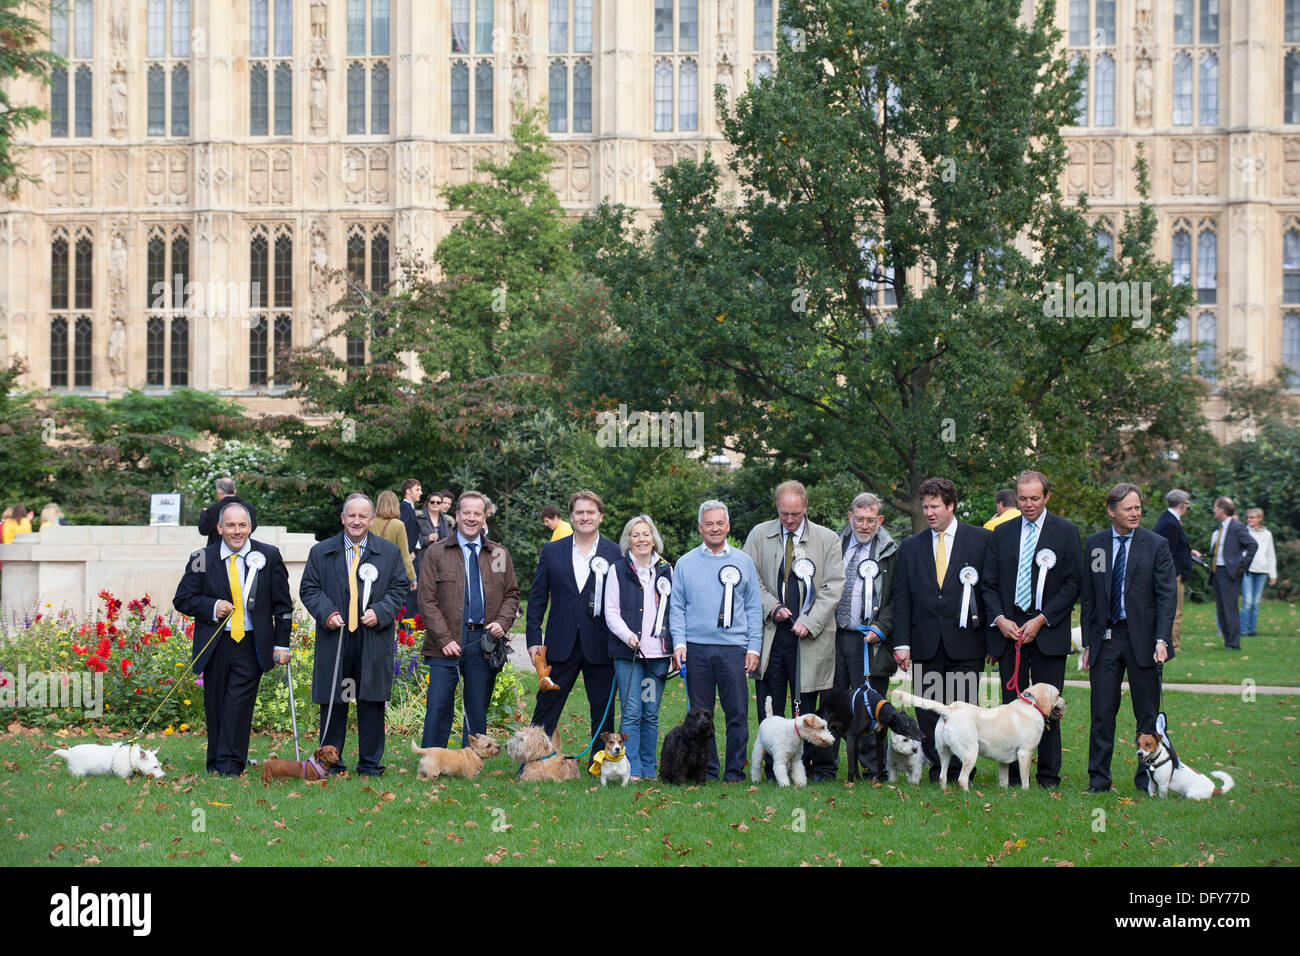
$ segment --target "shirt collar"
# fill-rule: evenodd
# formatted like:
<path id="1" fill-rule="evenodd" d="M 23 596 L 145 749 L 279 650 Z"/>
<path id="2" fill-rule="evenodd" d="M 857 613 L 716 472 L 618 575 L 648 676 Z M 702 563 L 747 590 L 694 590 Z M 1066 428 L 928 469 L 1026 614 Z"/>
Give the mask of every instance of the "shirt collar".
<path id="1" fill-rule="evenodd" d="M 951 537 L 955 537 L 955 529 L 958 522 L 954 514 L 954 517 L 946 528 L 936 531 L 932 531 L 932 535 L 936 536 L 941 534 L 945 534 Z"/>
<path id="2" fill-rule="evenodd" d="M 1034 524 L 1037 533 L 1041 533 L 1047 513 L 1045 508 L 1040 514 L 1037 520 L 1031 522 L 1022 515 L 1022 534 L 1024 533 L 1024 524 Z"/>
<path id="3" fill-rule="evenodd" d="M 227 560 L 232 554 L 237 554 L 242 558 L 246 558 L 251 549 L 251 538 L 245 540 L 244 544 L 241 549 L 237 552 L 231 550 L 223 539 L 220 546 L 220 556 L 223 561 Z"/>
<path id="4" fill-rule="evenodd" d="M 1112 524 L 1112 531 L 1113 541 L 1119 539 L 1131 539 L 1134 533 L 1132 530 L 1126 534 L 1121 534 L 1116 530 Z"/>
<path id="5" fill-rule="evenodd" d="M 345 548 L 353 547 L 355 548 L 359 548 L 363 551 L 365 550 L 368 543 L 368 534 L 359 542 L 354 545 L 344 532 L 344 544 Z"/>
<path id="6" fill-rule="evenodd" d="M 799 526 L 793 533 L 794 539 L 801 543 L 806 532 L 807 522 L 806 516 L 801 522 Z M 787 532 L 785 527 L 781 524 L 780 531 L 783 542 Z"/>
<path id="7" fill-rule="evenodd" d="M 724 544 L 722 550 L 716 554 L 709 549 L 706 543 L 702 542 L 700 546 L 700 550 L 710 557 L 720 557 L 729 555 L 731 550 L 729 544 L 724 539 Z"/>
<path id="8" fill-rule="evenodd" d="M 473 541 L 466 538 L 458 529 L 456 534 L 459 545 L 463 548 L 471 544 L 477 544 L 482 545 L 481 536 L 476 537 Z"/>

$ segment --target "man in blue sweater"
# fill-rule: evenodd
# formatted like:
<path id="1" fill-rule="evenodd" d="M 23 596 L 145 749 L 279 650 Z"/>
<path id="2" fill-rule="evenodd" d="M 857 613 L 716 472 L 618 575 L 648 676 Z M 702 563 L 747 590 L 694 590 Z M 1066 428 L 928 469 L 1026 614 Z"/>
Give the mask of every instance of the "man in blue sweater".
<path id="1" fill-rule="evenodd" d="M 723 782 L 743 781 L 748 739 L 746 678 L 757 671 L 762 644 L 763 618 L 757 571 L 751 558 L 739 549 L 731 548 L 725 540 L 730 529 L 729 513 L 723 501 L 709 500 L 700 505 L 698 521 L 704 544 L 682 556 L 675 565 L 669 610 L 670 630 L 675 642 L 674 657 L 686 675 L 690 709 L 714 709 L 715 689 L 726 719 L 726 764 Z M 713 781 L 720 774 L 717 753 L 710 754 L 707 778 Z"/>

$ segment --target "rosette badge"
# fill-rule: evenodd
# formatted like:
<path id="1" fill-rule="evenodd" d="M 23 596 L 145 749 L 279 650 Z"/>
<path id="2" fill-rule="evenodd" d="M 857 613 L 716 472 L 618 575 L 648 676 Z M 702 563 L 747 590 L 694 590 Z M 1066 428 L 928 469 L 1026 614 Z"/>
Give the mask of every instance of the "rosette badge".
<path id="1" fill-rule="evenodd" d="M 1052 549 L 1042 549 L 1036 554 L 1035 559 L 1039 572 L 1036 589 L 1035 610 L 1041 610 L 1043 601 L 1045 582 L 1048 571 L 1057 565 L 1057 557 Z"/>
<path id="2" fill-rule="evenodd" d="M 257 574 L 266 564 L 265 554 L 251 549 L 244 561 L 248 570 L 247 576 L 242 589 L 246 594 L 245 599 L 249 609 L 252 609 L 254 602 L 254 585 Z"/>
<path id="3" fill-rule="evenodd" d="M 800 582 L 805 596 L 801 607 L 800 614 L 806 613 L 811 606 L 814 596 L 814 592 L 812 584 L 812 579 L 816 572 L 816 567 L 813 561 L 805 556 L 799 556 L 793 561 L 791 571 Z"/>
<path id="4" fill-rule="evenodd" d="M 360 606 L 363 613 L 369 604 L 371 591 L 374 583 L 378 579 L 379 573 L 377 567 L 371 563 L 364 563 L 359 566 L 357 573 L 364 585 L 363 593 Z"/>
<path id="5" fill-rule="evenodd" d="M 593 598 L 591 612 L 592 618 L 599 618 L 603 615 L 604 585 L 610 566 L 608 560 L 596 554 L 589 562 L 589 569 L 594 578 Z"/>
<path id="6" fill-rule="evenodd" d="M 653 633 L 655 637 L 662 638 L 665 626 L 666 618 L 672 586 L 670 580 L 666 577 L 660 576 L 655 585 L 658 598 L 658 605 Z"/>
<path id="7" fill-rule="evenodd" d="M 879 575 L 879 565 L 877 561 L 869 558 L 859 563 L 857 571 L 858 575 L 863 582 L 862 620 L 865 622 L 869 620 L 875 603 L 875 582 Z"/>
<path id="8" fill-rule="evenodd" d="M 734 614 L 735 589 L 741 582 L 743 578 L 741 571 L 737 566 L 729 564 L 722 567 L 719 571 L 719 581 L 725 586 L 721 604 L 718 621 L 719 626 L 725 628 L 731 628 Z"/>
<path id="9" fill-rule="evenodd" d="M 962 603 L 960 613 L 959 626 L 968 628 L 970 615 L 973 590 L 974 585 L 979 582 L 979 574 L 972 565 L 964 565 L 959 574 L 959 580 L 963 587 Z"/>

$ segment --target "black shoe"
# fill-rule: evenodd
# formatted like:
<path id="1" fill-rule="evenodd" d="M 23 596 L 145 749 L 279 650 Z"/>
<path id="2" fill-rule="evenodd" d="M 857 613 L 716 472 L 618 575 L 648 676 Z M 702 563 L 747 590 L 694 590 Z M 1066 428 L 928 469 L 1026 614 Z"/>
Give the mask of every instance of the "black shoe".
<path id="1" fill-rule="evenodd" d="M 1109 784 L 1103 787 L 1091 786 L 1091 785 L 1083 792 L 1086 794 L 1098 794 L 1110 792 L 1112 788 Z"/>
<path id="2" fill-rule="evenodd" d="M 1051 784 L 1039 781 L 1038 786 L 1042 789 L 1050 791 L 1060 790 L 1060 783 L 1054 783 Z"/>
<path id="3" fill-rule="evenodd" d="M 811 776 L 811 782 L 817 783 L 818 782 L 834 782 L 837 778 L 835 775 L 827 773 L 819 773 Z"/>

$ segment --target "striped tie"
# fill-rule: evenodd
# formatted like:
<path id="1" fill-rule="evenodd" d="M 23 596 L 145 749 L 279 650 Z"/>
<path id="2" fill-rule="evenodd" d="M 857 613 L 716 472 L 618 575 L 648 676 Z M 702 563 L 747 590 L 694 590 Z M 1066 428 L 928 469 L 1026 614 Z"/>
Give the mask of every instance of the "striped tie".
<path id="1" fill-rule="evenodd" d="M 1124 591 L 1124 579 L 1126 571 L 1126 549 L 1130 536 L 1119 536 L 1119 548 L 1114 560 L 1112 572 L 1110 603 L 1110 615 L 1112 623 L 1124 619 L 1123 595 Z"/>
<path id="2" fill-rule="evenodd" d="M 1025 612 L 1030 612 L 1032 596 L 1032 565 L 1036 542 L 1037 529 L 1035 524 L 1027 521 L 1025 537 L 1021 547 L 1016 589 L 1016 605 Z"/>

